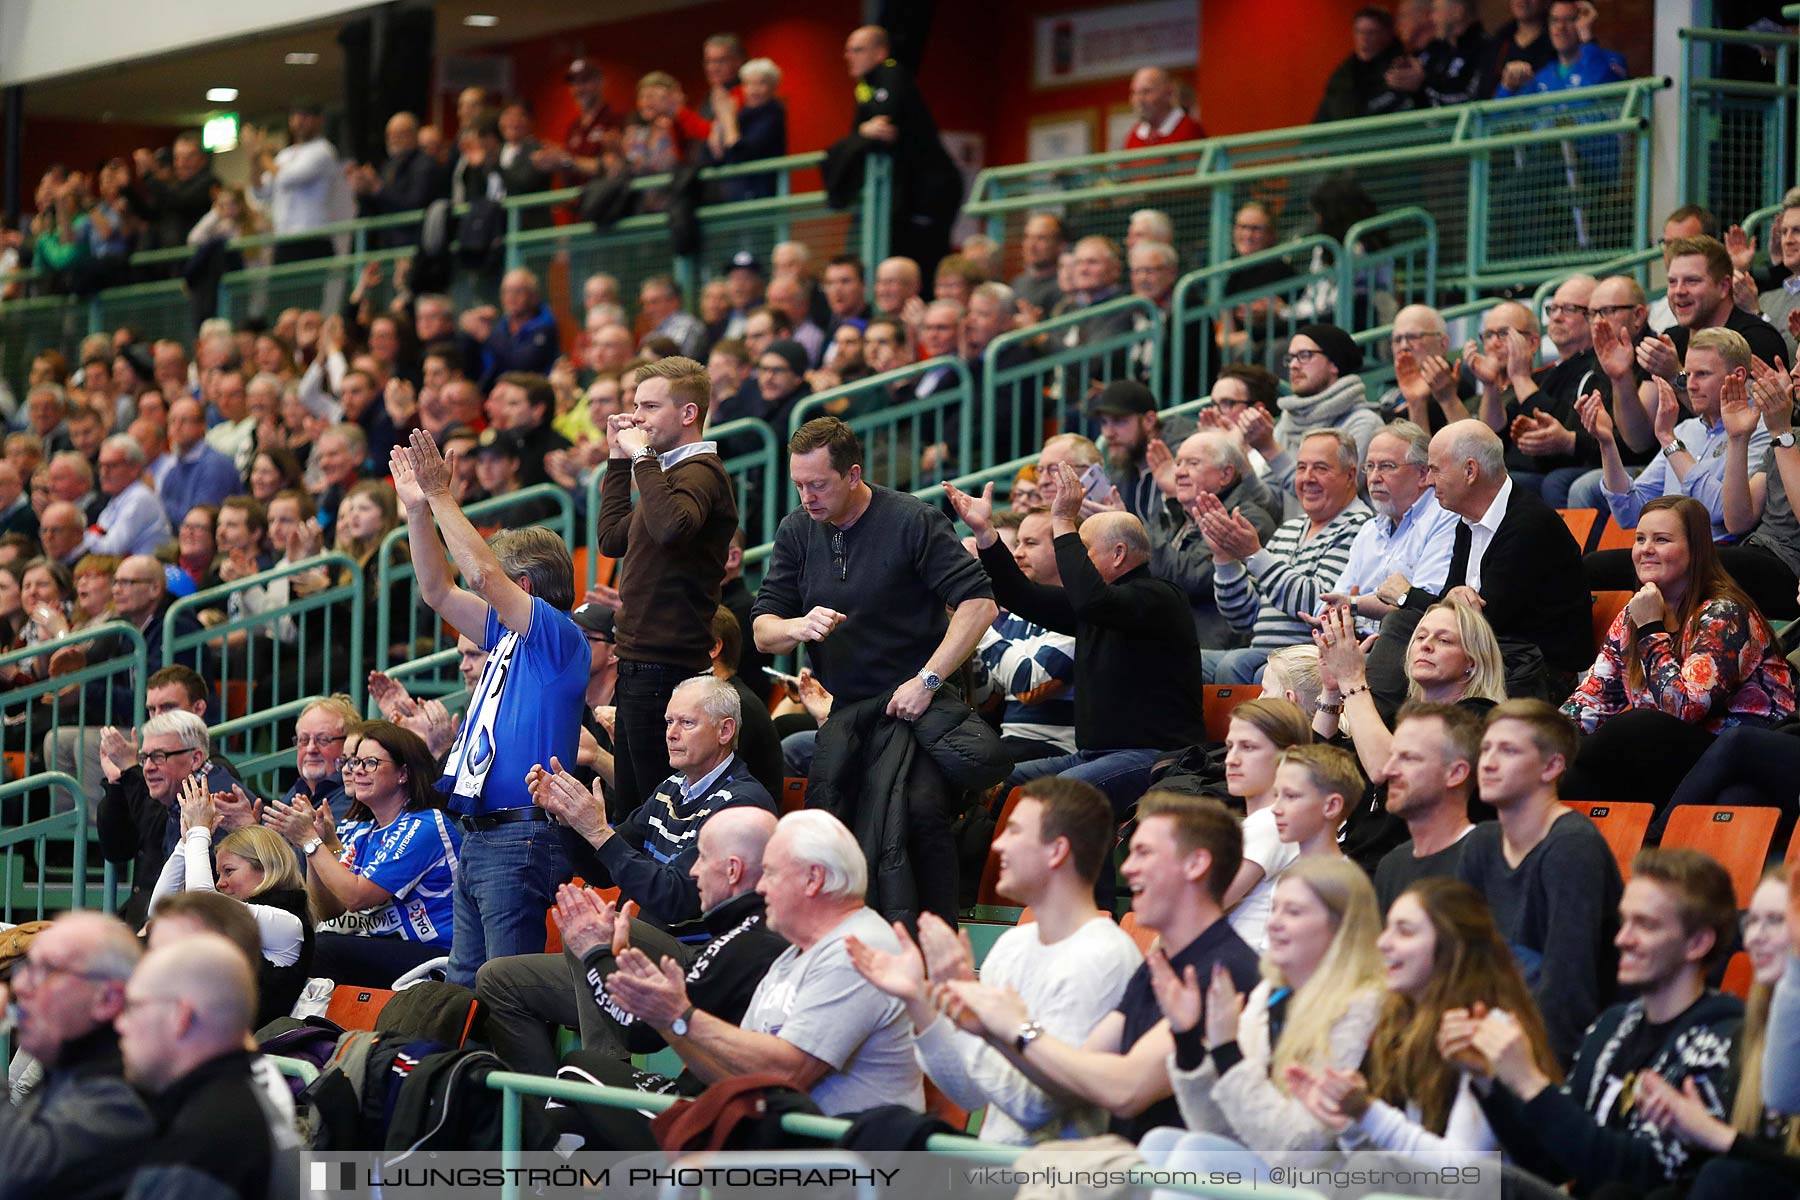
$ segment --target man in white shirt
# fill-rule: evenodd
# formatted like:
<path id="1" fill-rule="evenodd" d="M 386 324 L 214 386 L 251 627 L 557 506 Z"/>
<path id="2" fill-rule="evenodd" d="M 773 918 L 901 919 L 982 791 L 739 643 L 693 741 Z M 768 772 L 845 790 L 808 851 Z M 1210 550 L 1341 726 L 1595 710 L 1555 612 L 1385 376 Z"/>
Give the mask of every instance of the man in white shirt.
<path id="1" fill-rule="evenodd" d="M 296 102 L 289 111 L 289 144 L 277 153 L 268 153 L 263 132 L 247 126 L 242 141 L 253 162 L 252 189 L 256 201 L 271 210 L 273 231 L 278 235 L 302 233 L 331 223 L 347 205 L 348 187 L 344 181 L 335 146 L 322 136 L 323 118 L 319 105 Z M 278 264 L 330 256 L 335 250 L 329 237 L 313 237 L 280 242 L 275 248 L 274 262 Z"/>
<path id="2" fill-rule="evenodd" d="M 1015 990 L 1043 1030 L 1072 1045 L 1079 1045 L 1118 1002 L 1143 959 L 1132 938 L 1094 904 L 1094 881 L 1112 843 L 1113 814 L 1105 795 L 1091 785 L 1067 778 L 1045 777 L 1029 781 L 993 844 L 1001 864 L 999 891 L 1010 900 L 1030 906 L 1036 921 L 1010 929 L 995 942 L 981 969 L 983 983 Z M 871 984 L 905 1003 L 913 1022 L 917 1061 L 951 1100 L 965 1108 L 989 1107 L 980 1132 L 988 1140 L 1017 1144 L 1094 1135 L 1104 1130 L 1105 1112 L 1095 1103 L 1041 1087 L 978 1035 L 960 1030 L 931 1003 L 932 984 L 977 978 L 968 942 L 928 913 L 919 919 L 919 946 L 904 938 L 899 952 L 885 953 L 852 938 L 847 942 L 852 963 Z"/>

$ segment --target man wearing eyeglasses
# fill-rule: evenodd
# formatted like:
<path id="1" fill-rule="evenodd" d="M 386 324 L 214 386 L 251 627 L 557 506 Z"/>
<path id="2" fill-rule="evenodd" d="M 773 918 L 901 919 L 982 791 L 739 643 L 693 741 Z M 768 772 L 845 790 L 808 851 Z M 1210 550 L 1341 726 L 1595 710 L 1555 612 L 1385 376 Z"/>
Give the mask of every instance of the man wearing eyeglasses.
<path id="1" fill-rule="evenodd" d="M 190 712 L 177 710 L 150 718 L 142 728 L 142 745 L 134 748 L 127 733 L 109 726 L 101 731 L 100 760 L 105 781 L 96 814 L 96 827 L 104 857 L 117 866 L 135 865 L 133 888 L 120 913 L 136 929 L 146 918 L 154 880 L 181 838 L 177 801 L 182 783 L 190 776 L 200 774 L 214 798 L 221 820 L 217 835 L 260 821 L 261 803 L 239 795 L 240 782 L 212 756 L 210 738 L 203 719 Z"/>
<path id="2" fill-rule="evenodd" d="M 113 916 L 76 911 L 60 917 L 33 939 L 26 957 L 12 970 L 10 990 L 0 985 L 0 1007 L 9 1003 L 17 1009 L 17 1047 L 42 1067 L 42 1076 L 16 1105 L 0 1102 L 0 1184 L 8 1195 L 78 1197 L 117 1194 L 119 1183 L 148 1145 L 156 1127 L 148 1108 L 124 1077 L 119 1041 L 112 1024 L 124 1007 L 127 982 L 140 957 L 140 947 L 130 928 Z"/>
<path id="3" fill-rule="evenodd" d="M 1433 432 L 1452 422 L 1474 416 L 1466 402 L 1475 398 L 1475 388 L 1450 360 L 1449 328 L 1441 314 L 1430 305 L 1414 304 L 1403 307 L 1395 314 L 1390 341 L 1396 367 L 1396 385 L 1382 394 L 1377 405 L 1387 420 L 1403 417 Z"/>

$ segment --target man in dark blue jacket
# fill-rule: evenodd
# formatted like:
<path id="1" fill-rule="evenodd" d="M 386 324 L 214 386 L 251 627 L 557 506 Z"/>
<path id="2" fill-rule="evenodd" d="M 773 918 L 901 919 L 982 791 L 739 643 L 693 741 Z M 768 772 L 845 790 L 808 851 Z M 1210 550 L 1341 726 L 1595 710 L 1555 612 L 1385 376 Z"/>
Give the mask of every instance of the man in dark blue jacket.
<path id="1" fill-rule="evenodd" d="M 500 312 L 487 305 L 466 312 L 461 319 L 461 336 L 467 374 L 477 378 L 485 393 L 501 375 L 510 372 L 548 373 L 561 351 L 557 323 L 548 304 L 542 301 L 538 279 L 534 273 L 522 268 L 506 272 L 500 287 Z"/>

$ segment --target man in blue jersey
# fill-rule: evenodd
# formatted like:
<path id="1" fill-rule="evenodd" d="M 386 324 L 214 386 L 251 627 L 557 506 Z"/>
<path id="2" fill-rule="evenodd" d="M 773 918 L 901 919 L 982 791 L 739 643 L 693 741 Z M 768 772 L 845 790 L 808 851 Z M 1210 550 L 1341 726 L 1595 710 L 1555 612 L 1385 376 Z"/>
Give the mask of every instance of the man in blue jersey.
<path id="1" fill-rule="evenodd" d="M 407 515 L 409 542 L 420 596 L 435 612 L 490 653 L 438 787 L 451 793 L 450 808 L 459 814 L 465 837 L 455 887 L 450 982 L 473 987 L 477 969 L 489 958 L 542 950 L 545 914 L 570 870 L 560 831 L 533 801 L 525 783 L 529 769 L 554 757 L 575 762 L 591 655 L 584 635 L 569 616 L 575 595 L 571 552 L 558 536 L 542 526 L 503 530 L 485 541 L 464 515 L 450 492 L 453 462 L 447 463 L 430 435 L 420 430 L 389 459 L 398 497 Z M 447 548 L 469 589 L 452 584 L 443 555 Z"/>

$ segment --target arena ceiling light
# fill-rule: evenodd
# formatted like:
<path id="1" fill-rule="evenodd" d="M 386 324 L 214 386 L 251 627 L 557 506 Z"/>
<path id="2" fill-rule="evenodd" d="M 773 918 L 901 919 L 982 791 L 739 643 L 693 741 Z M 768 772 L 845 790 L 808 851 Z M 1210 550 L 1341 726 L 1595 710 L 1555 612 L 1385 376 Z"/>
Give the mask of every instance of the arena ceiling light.
<path id="1" fill-rule="evenodd" d="M 312 66 L 318 64 L 320 56 L 315 52 L 288 52 L 284 58 L 284 64 L 294 66 Z"/>
<path id="2" fill-rule="evenodd" d="M 497 25 L 499 18 L 494 14 L 474 13 L 465 16 L 462 21 L 465 26 L 475 28 L 490 28 Z"/>
<path id="3" fill-rule="evenodd" d="M 238 89 L 231 87 L 214 87 L 207 90 L 204 97 L 210 102 L 221 103 L 228 103 L 236 100 L 239 94 Z"/>

